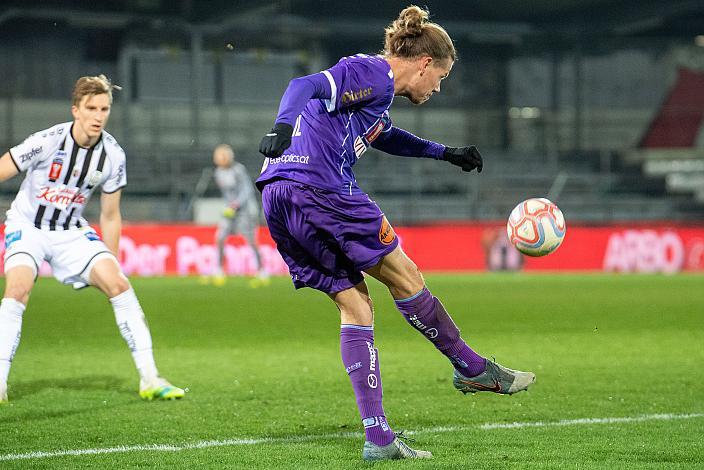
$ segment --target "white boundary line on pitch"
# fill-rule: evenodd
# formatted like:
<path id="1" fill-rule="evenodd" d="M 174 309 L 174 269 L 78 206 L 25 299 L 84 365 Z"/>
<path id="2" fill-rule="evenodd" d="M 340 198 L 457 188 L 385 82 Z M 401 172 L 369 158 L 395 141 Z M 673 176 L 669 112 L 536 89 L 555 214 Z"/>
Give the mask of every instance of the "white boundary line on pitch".
<path id="1" fill-rule="evenodd" d="M 325 439 L 344 438 L 361 438 L 363 433 L 353 432 L 302 436 L 296 436 L 273 438 L 248 438 L 200 441 L 195 443 L 171 444 L 154 444 L 119 446 L 104 448 L 72 449 L 52 451 L 39 451 L 11 454 L 0 454 L 0 461 L 39 459 L 54 457 L 125 453 L 141 451 L 174 452 L 189 450 L 219 447 L 240 446 L 264 444 L 281 444 L 305 442 Z M 651 421 L 662 421 L 704 418 L 704 413 L 691 413 L 687 414 L 653 414 L 630 417 L 588 418 L 542 422 L 487 423 L 473 426 L 458 426 L 426 428 L 406 433 L 410 435 L 441 433 L 475 429 L 486 430 L 573 426 L 629 423 Z"/>

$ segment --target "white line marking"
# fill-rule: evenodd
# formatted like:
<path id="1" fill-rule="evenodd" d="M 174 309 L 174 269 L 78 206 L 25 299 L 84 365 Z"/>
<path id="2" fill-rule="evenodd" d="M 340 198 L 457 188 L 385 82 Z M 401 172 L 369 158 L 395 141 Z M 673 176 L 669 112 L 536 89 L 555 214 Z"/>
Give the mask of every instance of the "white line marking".
<path id="1" fill-rule="evenodd" d="M 482 430 L 513 429 L 537 427 L 557 427 L 587 425 L 595 425 L 627 423 L 662 420 L 666 421 L 671 420 L 676 420 L 700 418 L 704 417 L 704 413 L 691 413 L 689 414 L 654 414 L 629 417 L 593 418 L 583 418 L 577 419 L 546 422 L 539 421 L 535 422 L 491 423 L 486 423 L 475 427 Z M 414 434 L 438 432 L 451 432 L 472 429 L 469 427 L 451 427 L 442 427 L 425 429 L 414 432 L 409 432 L 406 434 Z"/>
<path id="2" fill-rule="evenodd" d="M 585 418 L 569 420 L 562 420 L 555 422 L 534 422 L 494 423 L 481 424 L 480 428 L 485 430 L 498 429 L 512 429 L 530 427 L 553 427 L 600 424 L 613 424 L 663 420 L 688 419 L 699 418 L 704 417 L 704 413 L 692 413 L 690 414 L 655 414 L 630 417 L 598 418 Z"/>
<path id="3" fill-rule="evenodd" d="M 362 433 L 357 432 L 349 432 L 302 436 L 294 436 L 274 438 L 247 438 L 201 441 L 194 443 L 172 444 L 153 444 L 122 446 L 104 448 L 74 449 L 51 451 L 39 451 L 11 454 L 0 454 L 0 461 L 39 459 L 54 457 L 125 453 L 141 451 L 171 452 L 218 447 L 240 446 L 266 444 L 283 444 L 314 441 L 328 439 L 361 439 Z M 543 422 L 488 423 L 471 426 L 452 426 L 427 428 L 405 433 L 409 435 L 430 434 L 474 430 L 518 429 L 524 428 L 574 426 L 589 425 L 618 424 L 651 421 L 662 421 L 704 418 L 704 413 L 691 413 L 687 414 L 653 414 L 630 417 L 588 418 Z"/>

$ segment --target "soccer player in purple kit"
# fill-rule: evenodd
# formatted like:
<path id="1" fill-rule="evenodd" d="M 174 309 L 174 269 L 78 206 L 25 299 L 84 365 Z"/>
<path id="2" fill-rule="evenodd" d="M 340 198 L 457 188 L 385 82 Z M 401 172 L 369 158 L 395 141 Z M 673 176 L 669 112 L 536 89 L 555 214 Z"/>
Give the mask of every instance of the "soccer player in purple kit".
<path id="1" fill-rule="evenodd" d="M 402 96 L 420 105 L 440 90 L 440 82 L 448 76 L 456 58 L 456 51 L 448 34 L 441 26 L 428 21 L 428 11 L 410 5 L 385 29 L 384 55 L 357 55 L 343 58 L 334 66 L 319 73 L 292 80 L 282 98 L 274 128 L 261 140 L 260 151 L 266 158 L 257 185 L 263 192 L 263 207 L 272 237 L 288 267 L 296 288 L 309 287 L 325 292 L 336 303 L 341 315 L 340 343 L 342 360 L 353 386 L 366 437 L 362 452 L 364 460 L 377 460 L 432 457 L 430 452 L 412 449 L 398 438 L 387 421 L 382 405 L 382 390 L 378 349 L 374 348 L 373 306 L 362 272 L 366 273 L 386 285 L 407 322 L 427 338 L 454 366 L 454 387 L 465 393 L 489 391 L 508 395 L 525 389 L 535 381 L 535 374 L 508 369 L 477 354 L 464 342 L 457 327 L 438 299 L 430 293 L 419 270 L 402 250 L 393 229 L 380 209 L 358 186 L 351 168 L 370 146 L 387 153 L 400 156 L 430 158 L 447 161 L 465 171 L 482 170 L 482 157 L 474 146 L 455 148 L 422 139 L 392 125 L 389 112 L 394 96 Z"/>

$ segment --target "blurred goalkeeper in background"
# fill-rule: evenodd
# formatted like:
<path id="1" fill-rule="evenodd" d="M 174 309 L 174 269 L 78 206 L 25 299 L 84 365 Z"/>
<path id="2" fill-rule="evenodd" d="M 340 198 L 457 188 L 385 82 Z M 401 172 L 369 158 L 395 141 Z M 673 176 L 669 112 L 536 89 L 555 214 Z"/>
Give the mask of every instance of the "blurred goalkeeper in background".
<path id="1" fill-rule="evenodd" d="M 535 379 L 534 374 L 509 369 L 484 358 L 470 348 L 441 302 L 429 291 L 418 268 L 404 252 L 392 227 L 376 203 L 358 185 L 351 168 L 370 146 L 396 156 L 427 158 L 450 163 L 468 172 L 483 169 L 482 157 L 474 146 L 456 148 L 423 139 L 393 125 L 389 113 L 394 96 L 403 96 L 415 104 L 421 104 L 440 91 L 440 82 L 449 75 L 456 58 L 454 45 L 444 28 L 428 21 L 428 12 L 411 5 L 387 28 L 383 55 L 357 55 L 343 58 L 334 66 L 319 73 L 292 80 L 282 98 L 274 127 L 261 141 L 260 150 L 266 157 L 257 185 L 262 190 L 264 210 L 271 234 L 288 266 L 295 288 L 310 287 L 326 293 L 337 305 L 341 318 L 340 343 L 342 361 L 352 383 L 366 438 L 362 452 L 364 460 L 382 460 L 408 458 L 431 458 L 430 452 L 411 449 L 393 432 L 383 409 L 379 354 L 374 342 L 374 314 L 372 302 L 363 272 L 385 284 L 406 321 L 446 356 L 454 368 L 453 386 L 463 393 L 488 392 L 511 394 L 526 389 Z M 415 377 L 410 363 L 407 374 Z"/>
<path id="2" fill-rule="evenodd" d="M 215 165 L 214 179 L 221 192 L 225 203 L 215 236 L 217 248 L 217 267 L 213 277 L 213 284 L 222 286 L 226 281 L 224 264 L 225 258 L 224 254 L 226 240 L 229 235 L 241 234 L 252 249 L 257 275 L 249 284 L 253 287 L 268 284 L 269 280 L 268 274 L 262 266 L 262 259 L 256 243 L 255 233 L 259 223 L 260 208 L 256 189 L 244 165 L 236 161 L 233 149 L 228 144 L 221 144 L 214 149 L 213 156 L 213 161 Z"/>

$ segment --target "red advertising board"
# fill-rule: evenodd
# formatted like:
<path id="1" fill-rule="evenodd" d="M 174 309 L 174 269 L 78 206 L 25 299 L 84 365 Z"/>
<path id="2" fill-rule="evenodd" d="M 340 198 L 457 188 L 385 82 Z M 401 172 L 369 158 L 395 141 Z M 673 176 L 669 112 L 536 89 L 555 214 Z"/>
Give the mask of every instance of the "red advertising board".
<path id="1" fill-rule="evenodd" d="M 564 243 L 555 253 L 541 258 L 523 257 L 523 269 L 527 271 L 555 271 L 559 270 L 580 271 L 653 272 L 704 271 L 704 227 L 656 225 L 573 226 L 568 228 Z M 120 246 L 120 261 L 126 274 L 146 276 L 166 275 L 210 274 L 216 264 L 215 227 L 184 224 L 132 224 L 124 226 Z M 502 223 L 459 223 L 395 228 L 404 249 L 423 271 L 478 271 L 487 269 L 487 256 L 491 256 L 491 240 L 503 240 L 505 232 Z M 225 268 L 230 275 L 246 275 L 254 273 L 252 251 L 240 237 L 230 237 L 225 250 Z M 287 274 L 287 269 L 266 229 L 262 227 L 259 231 L 258 239 L 264 265 L 273 274 Z M 511 248 L 502 248 L 511 258 L 516 255 Z M 42 274 L 49 274 L 46 264 L 42 269 Z"/>
<path id="2" fill-rule="evenodd" d="M 693 227 L 660 225 L 652 226 L 643 225 L 631 226 L 584 226 L 568 227 L 564 242 L 555 253 L 539 258 L 523 257 L 524 263 L 523 269 L 529 271 L 555 271 L 559 270 L 586 271 L 643 272 L 704 271 L 704 227 Z M 403 228 L 397 230 L 403 241 L 404 249 L 422 270 L 432 271 L 463 270 L 483 270 L 487 265 L 485 252 L 481 242 L 493 228 L 501 236 L 505 236 L 504 225 L 498 224 L 466 224 Z"/>

